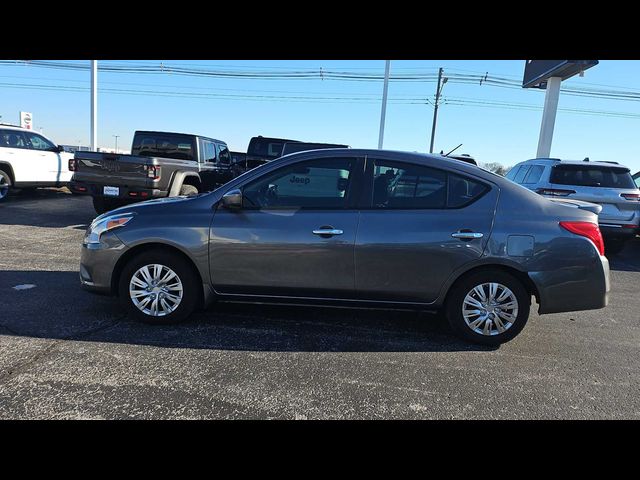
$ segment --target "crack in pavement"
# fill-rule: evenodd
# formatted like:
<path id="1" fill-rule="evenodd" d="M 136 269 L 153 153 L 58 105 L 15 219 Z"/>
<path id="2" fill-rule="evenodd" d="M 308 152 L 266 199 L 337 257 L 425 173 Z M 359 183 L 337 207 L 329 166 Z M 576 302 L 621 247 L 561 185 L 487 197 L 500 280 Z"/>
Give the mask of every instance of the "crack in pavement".
<path id="1" fill-rule="evenodd" d="M 54 340 L 47 345 L 40 351 L 31 357 L 7 368 L 4 372 L 0 373 L 0 383 L 3 383 L 23 373 L 43 359 L 47 357 L 56 350 L 57 346 L 67 341 L 80 341 L 98 332 L 104 331 L 116 326 L 127 316 L 123 315 L 113 320 L 101 325 L 95 327 L 83 332 L 71 334 L 60 339 Z M 13 335 L 18 336 L 29 336 L 33 337 L 33 335 L 26 335 L 15 331 L 4 325 L 0 324 L 0 328 L 4 328 Z M 43 337 L 34 337 L 38 339 Z"/>

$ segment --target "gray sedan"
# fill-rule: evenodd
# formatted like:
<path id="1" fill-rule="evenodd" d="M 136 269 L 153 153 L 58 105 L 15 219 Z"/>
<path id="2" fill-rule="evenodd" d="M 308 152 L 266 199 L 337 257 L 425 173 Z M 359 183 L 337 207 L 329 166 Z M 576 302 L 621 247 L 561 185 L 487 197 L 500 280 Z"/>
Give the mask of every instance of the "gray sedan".
<path id="1" fill-rule="evenodd" d="M 609 289 L 609 268 L 595 213 L 580 208 L 556 203 L 506 179 L 459 160 L 413 153 L 375 150 L 327 149 L 291 154 L 247 172 L 211 193 L 149 201 L 120 208 L 97 217 L 88 229 L 83 243 L 80 270 L 81 283 L 89 290 L 118 296 L 133 316 L 148 323 L 169 323 L 184 320 L 195 310 L 216 301 L 233 301 L 444 310 L 454 331 L 468 341 L 496 346 L 515 337 L 527 323 L 532 297 L 536 298 L 540 314 L 605 308 Z"/>

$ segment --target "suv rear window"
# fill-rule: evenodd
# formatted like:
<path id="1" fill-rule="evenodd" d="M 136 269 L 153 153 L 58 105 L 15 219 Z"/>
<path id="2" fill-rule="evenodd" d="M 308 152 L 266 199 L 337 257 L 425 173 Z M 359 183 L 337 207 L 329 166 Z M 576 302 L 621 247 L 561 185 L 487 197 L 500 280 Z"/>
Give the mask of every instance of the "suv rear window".
<path id="1" fill-rule="evenodd" d="M 132 150 L 132 155 L 171 158 L 185 160 L 197 160 L 194 137 L 183 135 L 174 135 L 145 133 L 135 134 Z"/>
<path id="2" fill-rule="evenodd" d="M 552 168 L 550 179 L 550 183 L 554 184 L 596 187 L 630 189 L 637 188 L 630 173 L 629 169 L 622 167 L 613 167 L 582 165 L 557 165 Z"/>

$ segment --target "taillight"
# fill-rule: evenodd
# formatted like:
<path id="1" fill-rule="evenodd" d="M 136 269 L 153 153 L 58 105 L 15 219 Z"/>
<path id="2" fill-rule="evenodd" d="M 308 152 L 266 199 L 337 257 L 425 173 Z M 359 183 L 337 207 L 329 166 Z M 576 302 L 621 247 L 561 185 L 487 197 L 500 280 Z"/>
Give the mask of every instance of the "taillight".
<path id="1" fill-rule="evenodd" d="M 161 166 L 151 165 L 150 166 L 146 166 L 144 167 L 147 172 L 148 179 L 149 178 L 150 178 L 154 180 L 159 180 L 161 175 Z"/>
<path id="2" fill-rule="evenodd" d="M 598 225 L 590 222 L 570 221 L 560 221 L 560 226 L 572 233 L 585 237 L 591 240 L 595 245 L 601 256 L 605 254 L 604 241 Z"/>
<path id="3" fill-rule="evenodd" d="M 71 171 L 76 171 L 78 162 L 76 159 L 69 159 L 68 164 L 68 170 Z"/>
<path id="4" fill-rule="evenodd" d="M 543 195 L 558 196 L 568 196 L 572 194 L 576 194 L 576 190 L 562 189 L 544 188 L 540 188 L 536 190 L 536 193 Z"/>
<path id="5" fill-rule="evenodd" d="M 625 199 L 631 201 L 640 201 L 640 193 L 621 193 L 620 196 Z"/>

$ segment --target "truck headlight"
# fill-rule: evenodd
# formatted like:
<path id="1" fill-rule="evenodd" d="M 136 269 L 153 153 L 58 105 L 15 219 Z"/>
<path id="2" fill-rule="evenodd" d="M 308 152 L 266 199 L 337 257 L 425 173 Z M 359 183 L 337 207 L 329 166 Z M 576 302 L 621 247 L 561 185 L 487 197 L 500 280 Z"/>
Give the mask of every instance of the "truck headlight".
<path id="1" fill-rule="evenodd" d="M 135 213 L 124 213 L 120 214 L 114 214 L 96 218 L 91 224 L 87 230 L 83 242 L 85 245 L 92 244 L 99 244 L 101 235 L 106 232 L 126 225 L 133 217 Z"/>

